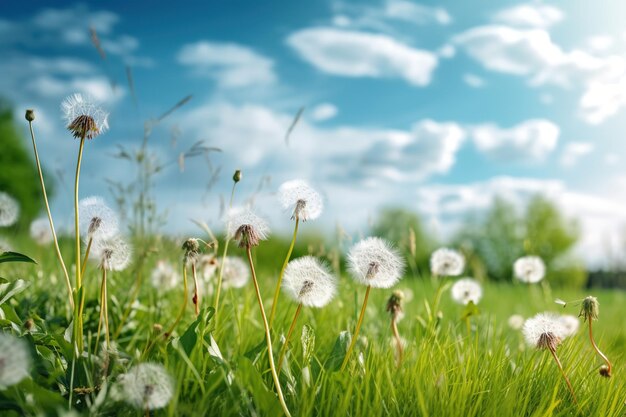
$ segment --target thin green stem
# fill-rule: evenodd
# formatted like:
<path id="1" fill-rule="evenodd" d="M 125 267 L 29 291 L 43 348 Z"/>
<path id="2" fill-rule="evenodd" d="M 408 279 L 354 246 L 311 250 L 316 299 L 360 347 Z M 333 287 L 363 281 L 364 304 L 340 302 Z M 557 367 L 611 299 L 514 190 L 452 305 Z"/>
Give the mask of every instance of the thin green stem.
<path id="1" fill-rule="evenodd" d="M 398 329 L 396 320 L 392 318 L 391 327 L 392 331 L 395 341 L 397 353 L 397 365 L 399 368 L 401 364 L 403 359 L 403 348 L 402 341 L 400 337 Z"/>
<path id="2" fill-rule="evenodd" d="M 56 255 L 60 263 L 65 279 L 68 295 L 68 299 L 70 307 L 73 311 L 74 305 L 72 287 L 67 269 L 61 253 L 50 209 L 44 180 L 35 138 L 32 122 L 29 120 L 29 128 L 31 136 L 35 158 L 37 168 L 44 201 L 53 239 Z"/>
<path id="3" fill-rule="evenodd" d="M 292 321 L 287 334 L 279 356 L 278 363 L 277 373 L 280 375 L 284 358 L 292 335 L 295 328 L 296 323 L 300 313 L 302 309 L 302 304 L 299 304 L 296 310 Z"/>
<path id="4" fill-rule="evenodd" d="M 592 321 L 591 317 L 588 317 L 589 329 L 589 335 L 591 343 L 593 348 L 596 352 L 602 359 L 605 363 L 607 367 L 606 374 L 607 377 L 611 377 L 612 365 L 607 356 L 600 350 L 595 341 L 593 335 L 592 325 Z"/>
<path id="5" fill-rule="evenodd" d="M 199 314 L 200 297 L 198 281 L 196 271 L 196 266 L 194 261 L 191 266 L 192 270 L 192 275 L 194 283 L 194 294 L 193 301 L 195 309 L 195 313 L 197 317 Z"/>
<path id="6" fill-rule="evenodd" d="M 355 330 L 354 334 L 353 334 L 351 342 L 347 351 L 340 369 L 342 372 L 345 368 L 355 347 L 359 332 L 363 322 L 367 304 L 369 296 L 371 290 L 371 286 L 368 286 L 365 295 L 361 310 Z"/>
<path id="7" fill-rule="evenodd" d="M 110 330 L 109 326 L 108 307 L 108 300 L 107 281 L 107 277 L 106 268 L 102 268 L 103 270 L 103 302 L 104 310 L 105 332 L 105 337 L 107 349 L 110 349 L 110 335 L 109 337 Z"/>
<path id="8" fill-rule="evenodd" d="M 81 266 L 81 246 L 79 219 L 79 187 L 80 171 L 85 141 L 84 136 L 80 141 L 75 177 L 74 198 L 75 236 L 75 240 L 76 260 L 75 264 L 76 280 L 76 292 L 80 295 L 82 287 Z M 75 308 L 74 327 L 74 331 L 73 335 L 77 349 L 77 354 L 80 355 L 83 350 L 83 334 L 82 313 L 80 308 Z"/>
<path id="9" fill-rule="evenodd" d="M 215 294 L 214 307 L 214 315 L 215 327 L 217 330 L 218 320 L 218 313 L 220 298 L 222 284 L 223 270 L 226 257 L 229 245 L 231 239 L 227 235 L 222 256 L 222 260 L 218 267 L 218 274 L 217 285 Z M 234 198 L 234 194 L 237 182 L 234 182 L 231 190 L 231 194 L 229 204 L 229 209 L 232 208 Z"/>
<path id="10" fill-rule="evenodd" d="M 93 242 L 93 238 L 91 237 L 90 237 L 87 244 L 84 257 L 81 266 L 81 279 L 84 278 L 85 270 L 86 272 L 86 267 L 90 252 L 91 247 Z"/>
<path id="11" fill-rule="evenodd" d="M 281 388 L 273 357 L 272 341 L 271 336 L 270 329 L 263 304 L 259 288 L 251 253 L 251 249 L 249 246 L 246 251 L 252 277 L 260 310 L 264 326 L 266 341 L 267 345 L 270 368 L 276 389 L 279 401 L 283 409 L 283 411 L 287 417 L 292 417 L 285 402 Z"/>
<path id="12" fill-rule="evenodd" d="M 100 289 L 100 311 L 97 331 L 96 342 L 94 350 L 95 355 L 98 351 L 99 347 L 99 343 L 102 326 L 104 321 L 105 309 L 105 291 L 106 269 L 102 267 L 102 277 Z"/>
<path id="13" fill-rule="evenodd" d="M 578 402 L 571 383 L 569 379 L 564 371 L 563 367 L 556 353 L 556 349 L 549 348 L 548 350 L 550 351 L 568 387 L 573 399 L 575 404 L 578 404 Z"/>
<path id="14" fill-rule="evenodd" d="M 291 255 L 295 245 L 298 230 L 299 222 L 299 217 L 296 216 L 294 230 L 291 242 L 286 256 L 281 269 L 276 286 L 270 314 L 269 322 L 270 328 L 272 325 L 275 317 L 277 305 L 281 287 L 282 280 L 287 266 L 291 257 Z"/>

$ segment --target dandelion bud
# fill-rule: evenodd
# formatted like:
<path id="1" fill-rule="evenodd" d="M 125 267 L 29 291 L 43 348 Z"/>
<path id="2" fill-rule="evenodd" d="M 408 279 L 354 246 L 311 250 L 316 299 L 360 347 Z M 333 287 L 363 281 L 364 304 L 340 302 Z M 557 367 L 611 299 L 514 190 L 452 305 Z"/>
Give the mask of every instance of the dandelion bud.
<path id="1" fill-rule="evenodd" d="M 604 365 L 600 367 L 599 372 L 600 375 L 606 378 L 610 378 L 611 377 L 610 368 L 606 365 Z"/>
<path id="2" fill-rule="evenodd" d="M 27 109 L 25 113 L 25 119 L 30 122 L 34 121 L 35 119 L 35 113 L 33 109 Z"/>
<path id="3" fill-rule="evenodd" d="M 582 307 L 579 316 L 584 318 L 585 321 L 597 320 L 599 315 L 599 303 L 596 297 L 588 296 L 582 302 Z"/>
<path id="4" fill-rule="evenodd" d="M 240 182 L 242 178 L 242 174 L 241 170 L 236 170 L 233 176 L 233 181 L 236 183 Z"/>
<path id="5" fill-rule="evenodd" d="M 241 207 L 237 207 L 229 211 L 227 223 L 228 227 L 228 237 L 238 242 L 239 248 L 250 248 L 259 245 L 260 241 L 266 239 L 269 232 L 269 228 L 264 220 L 249 209 Z"/>
<path id="6" fill-rule="evenodd" d="M 398 321 L 402 315 L 403 311 L 402 306 L 402 302 L 404 298 L 404 295 L 402 291 L 397 290 L 392 293 L 389 299 L 386 306 L 386 311 L 390 313 L 393 321 Z"/>
<path id="7" fill-rule="evenodd" d="M 24 323 L 24 327 L 27 331 L 31 331 L 33 329 L 35 325 L 34 320 L 29 318 Z"/>

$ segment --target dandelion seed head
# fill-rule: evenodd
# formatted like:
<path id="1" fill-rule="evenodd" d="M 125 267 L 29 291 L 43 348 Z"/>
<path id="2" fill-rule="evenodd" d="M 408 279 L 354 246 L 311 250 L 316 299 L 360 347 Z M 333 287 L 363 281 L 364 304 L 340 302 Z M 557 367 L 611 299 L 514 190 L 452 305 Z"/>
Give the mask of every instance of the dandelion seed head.
<path id="1" fill-rule="evenodd" d="M 349 270 L 353 278 L 359 283 L 376 288 L 389 288 L 396 284 L 400 279 L 403 273 L 404 267 L 404 262 L 396 250 L 392 248 L 390 244 L 381 238 L 375 237 L 368 237 L 355 244 L 349 251 L 348 258 Z"/>
<path id="2" fill-rule="evenodd" d="M 217 260 L 214 255 L 208 255 L 207 254 L 199 256 L 197 263 L 197 267 L 200 277 L 205 283 L 209 283 L 214 276 L 217 269 L 218 264 Z"/>
<path id="3" fill-rule="evenodd" d="M 92 139 L 104 132 L 108 129 L 108 113 L 104 111 L 90 99 L 77 93 L 67 97 L 62 103 L 61 108 L 67 128 L 75 138 L 81 138 Z"/>
<path id="4" fill-rule="evenodd" d="M 292 180 L 284 183 L 279 187 L 279 201 L 284 210 L 290 211 L 292 215 L 292 219 L 299 219 L 304 221 L 317 219 L 321 214 L 323 210 L 323 200 L 320 194 L 303 180 Z"/>
<path id="5" fill-rule="evenodd" d="M 165 407 L 171 399 L 174 391 L 174 384 L 171 377 L 165 368 L 161 365 L 153 363 L 144 363 L 135 366 L 119 378 L 123 388 L 126 402 L 138 409 L 159 409 Z"/>
<path id="6" fill-rule="evenodd" d="M 79 224 L 82 236 L 85 241 L 92 239 L 95 241 L 101 239 L 107 239 L 115 236 L 118 232 L 119 225 L 117 215 L 105 202 L 103 198 L 96 196 L 92 196 L 80 200 L 79 205 Z"/>
<path id="7" fill-rule="evenodd" d="M 19 217 L 20 212 L 20 208 L 19 204 L 16 199 L 4 192 L 0 191 L 0 227 L 7 227 L 11 226 L 16 223 Z"/>
<path id="8" fill-rule="evenodd" d="M 541 281 L 545 277 L 546 269 L 545 265 L 542 259 L 536 256 L 529 256 L 523 257 L 515 261 L 514 266 L 514 276 L 520 281 L 526 283 L 536 283 Z"/>
<path id="9" fill-rule="evenodd" d="M 184 259 L 186 263 L 190 264 L 194 264 L 198 261 L 200 248 L 200 244 L 198 239 L 194 238 L 189 238 L 182 244 L 182 248 L 184 252 Z"/>
<path id="10" fill-rule="evenodd" d="M 31 364 L 31 357 L 25 341 L 7 333 L 0 333 L 0 389 L 5 389 L 20 382 L 25 378 L 29 376 L 29 372 Z"/>
<path id="11" fill-rule="evenodd" d="M 576 316 L 570 315 L 562 315 L 559 319 L 561 323 L 564 327 L 566 332 L 565 336 L 568 337 L 575 335 L 578 331 L 580 326 L 580 321 Z"/>
<path id="12" fill-rule="evenodd" d="M 289 262 L 285 271 L 282 284 L 285 293 L 294 301 L 307 307 L 314 307 L 321 308 L 330 302 L 336 293 L 337 282 L 334 276 L 326 265 L 313 256 L 305 256 L 293 260 Z"/>
<path id="13" fill-rule="evenodd" d="M 250 271 L 248 266 L 241 258 L 229 256 L 224 259 L 222 274 L 222 284 L 225 289 L 232 288 L 242 288 L 247 284 L 250 278 Z"/>
<path id="14" fill-rule="evenodd" d="M 266 240 L 269 233 L 269 228 L 266 221 L 257 215 L 247 207 L 235 207 L 230 210 L 227 217 L 227 231 L 229 238 L 234 239 L 240 248 L 248 248 L 258 246 L 261 240 Z"/>
<path id="15" fill-rule="evenodd" d="M 567 331 L 565 327 L 562 323 L 559 316 L 553 313 L 540 313 L 533 317 L 526 320 L 522 328 L 525 339 L 528 344 L 538 349 L 546 349 L 555 350 L 556 348 L 567 335 Z"/>
<path id="16" fill-rule="evenodd" d="M 597 320 L 599 316 L 599 303 L 596 297 L 589 296 L 582 300 L 581 311 L 579 316 L 583 317 L 585 321 L 590 320 Z"/>
<path id="17" fill-rule="evenodd" d="M 510 327 L 515 330 L 521 330 L 525 322 L 525 318 L 522 316 L 518 314 L 514 314 L 509 317 L 508 322 L 509 327 Z"/>
<path id="18" fill-rule="evenodd" d="M 447 248 L 439 248 L 431 255 L 430 262 L 431 272 L 433 276 L 440 277 L 444 277 L 457 276 L 463 273 L 465 266 L 465 258 L 461 253 L 455 250 Z"/>
<path id="19" fill-rule="evenodd" d="M 120 236 L 115 236 L 110 238 L 98 240 L 94 242 L 91 250 L 94 256 L 100 263 L 100 267 L 112 271 L 120 271 L 126 268 L 130 264 L 132 252 L 131 246 Z"/>
<path id="20" fill-rule="evenodd" d="M 386 306 L 386 310 L 390 315 L 393 321 L 399 322 L 404 316 L 402 305 L 402 303 L 405 297 L 404 293 L 399 290 L 395 290 L 392 294 L 388 300 Z"/>
<path id="21" fill-rule="evenodd" d="M 43 246 L 47 245 L 51 243 L 53 239 L 52 232 L 50 228 L 49 222 L 47 218 L 39 218 L 32 222 L 29 229 L 31 238 L 39 245 Z"/>
<path id="22" fill-rule="evenodd" d="M 454 283 L 451 289 L 451 295 L 453 300 L 457 303 L 463 305 L 467 305 L 470 301 L 477 305 L 482 297 L 482 287 L 477 280 L 470 278 L 462 278 Z"/>
<path id="23" fill-rule="evenodd" d="M 167 291 L 176 288 L 182 280 L 176 269 L 172 265 L 172 264 L 164 260 L 159 260 L 151 273 L 150 279 L 152 286 L 158 290 L 162 290 Z"/>

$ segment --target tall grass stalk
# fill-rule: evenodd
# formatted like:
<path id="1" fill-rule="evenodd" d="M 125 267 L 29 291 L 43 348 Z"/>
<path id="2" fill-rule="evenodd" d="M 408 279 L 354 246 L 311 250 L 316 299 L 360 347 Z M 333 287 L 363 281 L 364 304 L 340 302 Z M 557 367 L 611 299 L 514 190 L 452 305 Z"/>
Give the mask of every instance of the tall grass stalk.
<path id="1" fill-rule="evenodd" d="M 277 281 L 270 315 L 269 322 L 270 327 L 271 327 L 276 314 L 277 305 L 281 287 L 281 284 L 284 276 L 285 270 L 288 264 L 295 245 L 298 230 L 299 222 L 299 218 L 296 214 L 295 221 L 295 225 L 293 234 L 287 254 L 285 258 Z"/>

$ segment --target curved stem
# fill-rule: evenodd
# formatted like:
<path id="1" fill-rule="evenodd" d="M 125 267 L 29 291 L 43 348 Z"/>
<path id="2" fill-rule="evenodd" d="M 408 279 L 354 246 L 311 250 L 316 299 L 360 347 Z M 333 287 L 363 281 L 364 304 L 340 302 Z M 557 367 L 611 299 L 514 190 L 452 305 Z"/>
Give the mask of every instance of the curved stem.
<path id="1" fill-rule="evenodd" d="M 80 171 L 84 146 L 85 142 L 84 136 L 80 141 L 75 177 L 74 198 L 75 234 L 75 240 L 76 260 L 75 264 L 76 280 L 76 290 L 80 296 L 80 293 L 82 288 L 81 265 L 81 248 L 79 217 L 79 211 L 78 207 L 79 203 L 79 187 Z M 79 354 L 83 351 L 83 341 L 82 339 L 83 331 L 81 308 L 75 308 L 74 327 L 74 332 L 73 334 Z"/>
<path id="2" fill-rule="evenodd" d="M 251 249 L 249 246 L 246 251 L 252 277 L 260 310 L 265 330 L 265 336 L 267 345 L 270 368 L 276 389 L 279 401 L 283 409 L 283 411 L 287 417 L 292 417 L 285 402 L 273 358 L 273 353 L 270 329 L 263 304 L 259 288 L 251 253 Z"/>
<path id="3" fill-rule="evenodd" d="M 391 327 L 394 337 L 396 345 L 397 353 L 397 365 L 400 366 L 403 358 L 403 350 L 402 341 L 400 337 L 398 329 L 396 320 L 392 318 Z"/>
<path id="4" fill-rule="evenodd" d="M 275 317 L 279 294 L 280 294 L 281 285 L 285 270 L 291 257 L 291 255 L 295 245 L 298 229 L 299 219 L 296 215 L 294 231 L 292 238 L 286 257 L 284 261 L 277 281 L 273 299 L 272 306 L 270 314 L 269 323 L 271 328 L 273 321 Z"/>
<path id="5" fill-rule="evenodd" d="M 295 327 L 297 319 L 300 313 L 302 308 L 302 304 L 299 304 L 296 310 L 291 324 L 287 334 L 279 356 L 277 372 L 280 376 L 280 371 L 281 371 L 284 358 L 287 348 Z"/>
<path id="6" fill-rule="evenodd" d="M 362 307 L 358 321 L 349 347 L 347 351 L 340 369 L 342 372 L 345 368 L 348 362 L 352 352 L 356 344 L 358 336 L 364 317 L 369 296 L 371 288 L 371 286 L 368 286 L 365 295 Z"/>
<path id="7" fill-rule="evenodd" d="M 56 255 L 60 263 L 65 279 L 68 295 L 69 304 L 72 310 L 74 309 L 74 302 L 73 298 L 72 287 L 67 269 L 61 253 L 49 205 L 39 157 L 32 123 L 29 120 L 29 128 L 31 136 L 38 173 L 44 201 L 53 239 Z"/>
<path id="8" fill-rule="evenodd" d="M 230 238 L 226 238 L 222 257 L 222 261 L 218 267 L 218 277 L 214 303 L 214 315 L 215 327 L 217 330 L 218 320 L 218 312 L 221 290 L 222 285 L 223 269 L 225 260 L 227 255 L 228 247 L 230 242 Z M 234 182 L 231 193 L 229 204 L 229 209 L 232 207 L 234 196 L 235 189 L 237 182 Z"/>
<path id="9" fill-rule="evenodd" d="M 548 350 L 550 351 L 568 387 L 573 399 L 575 404 L 578 404 L 578 402 L 571 383 L 569 379 L 564 371 L 563 367 L 556 353 L 556 349 L 549 348 Z"/>
<path id="10" fill-rule="evenodd" d="M 606 376 L 610 377 L 611 375 L 612 365 L 607 356 L 603 354 L 603 353 L 599 348 L 596 343 L 593 336 L 592 325 L 592 319 L 588 317 L 589 327 L 589 335 L 591 343 L 593 348 L 596 352 L 603 360 L 606 364 L 608 369 L 607 368 Z"/>
<path id="11" fill-rule="evenodd" d="M 199 314 L 200 297 L 198 281 L 196 271 L 196 267 L 195 262 L 191 264 L 192 271 L 192 275 L 194 282 L 194 294 L 193 301 L 195 309 L 195 313 L 197 317 Z"/>

